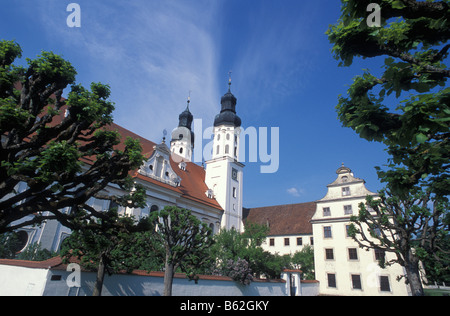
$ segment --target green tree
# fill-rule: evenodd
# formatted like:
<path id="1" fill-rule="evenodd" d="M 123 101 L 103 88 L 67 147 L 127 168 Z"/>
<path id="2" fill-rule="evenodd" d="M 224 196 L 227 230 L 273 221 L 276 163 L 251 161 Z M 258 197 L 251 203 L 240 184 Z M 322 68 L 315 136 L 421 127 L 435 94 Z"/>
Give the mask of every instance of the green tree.
<path id="1" fill-rule="evenodd" d="M 342 14 L 337 24 L 331 26 L 327 32 L 335 57 L 345 66 L 350 66 L 355 57 L 370 58 L 385 57 L 383 74 L 377 76 L 366 70 L 364 74 L 355 78 L 346 96 L 340 97 L 337 109 L 339 118 L 344 125 L 353 129 L 364 139 L 385 143 L 390 157 L 390 170 L 380 175 L 384 183 L 388 181 L 396 192 L 406 192 L 415 185 L 421 182 L 431 187 L 434 193 L 443 196 L 450 194 L 449 160 L 450 146 L 450 89 L 446 84 L 450 75 L 450 70 L 445 63 L 448 58 L 450 31 L 450 16 L 449 1 L 378 0 L 380 6 L 381 27 L 369 27 L 367 21 L 368 15 L 367 8 L 372 0 L 342 0 Z"/>
<path id="2" fill-rule="evenodd" d="M 118 132 L 112 129 L 114 104 L 110 100 L 110 86 L 99 83 L 91 83 L 90 91 L 75 82 L 76 71 L 70 63 L 52 52 L 43 52 L 35 59 L 27 59 L 27 67 L 16 66 L 12 63 L 23 55 L 21 47 L 16 42 L 1 40 L 0 45 L 0 134 L 1 138 L 0 155 L 0 233 L 12 231 L 25 226 L 39 224 L 47 220 L 53 219 L 72 229 L 78 229 L 91 218 L 101 218 L 106 220 L 105 215 L 85 203 L 92 197 L 111 200 L 117 203 L 133 205 L 136 200 L 142 199 L 145 190 L 135 185 L 129 176 L 129 171 L 139 167 L 144 162 L 139 141 L 131 139 L 121 140 Z M 126 192 L 123 197 L 111 197 L 100 193 L 109 184 L 116 184 Z M 67 99 L 62 98 L 63 90 L 71 86 Z M 71 207 L 71 212 L 62 212 L 67 207 Z"/>
<path id="3" fill-rule="evenodd" d="M 350 227 L 349 234 L 364 249 L 379 249 L 382 253 L 389 252 L 395 254 L 395 258 L 390 261 L 386 262 L 384 258 L 379 261 L 379 265 L 383 268 L 387 265 L 391 265 L 397 263 L 404 267 L 406 272 L 406 279 L 414 296 L 424 296 L 421 279 L 419 261 L 432 258 L 435 262 L 433 266 L 438 267 L 437 263 L 442 263 L 442 255 L 448 254 L 448 249 L 443 249 L 441 241 L 448 240 L 448 224 L 445 219 L 448 215 L 449 206 L 447 201 L 430 198 L 430 194 L 419 189 L 403 198 L 391 194 L 387 188 L 380 192 L 379 198 L 368 197 L 366 203 L 361 203 L 359 207 L 359 214 L 351 218 L 353 223 Z M 441 273 L 448 268 L 441 265 Z"/>
<path id="4" fill-rule="evenodd" d="M 450 1 L 379 0 L 381 24 L 372 28 L 367 19 L 370 0 L 342 0 L 342 14 L 338 22 L 327 31 L 336 59 L 341 61 L 340 65 L 351 66 L 355 57 L 370 58 L 385 57 L 382 73 L 378 75 L 366 70 L 363 75 L 356 77 L 345 96 L 340 96 L 337 108 L 339 118 L 344 126 L 354 129 L 363 139 L 384 143 L 390 158 L 385 169 L 377 168 L 379 179 L 386 184 L 386 189 L 380 192 L 380 200 L 367 199 L 367 207 L 361 204 L 359 216 L 353 218 L 355 224 L 354 237 L 365 247 L 382 249 L 397 253 L 397 262 L 404 266 L 414 295 L 424 295 L 418 272 L 418 258 L 426 254 L 431 256 L 439 250 L 440 240 L 448 234 L 448 227 L 442 224 L 448 216 L 448 196 L 450 192 L 450 89 L 447 85 L 450 71 L 446 64 L 450 47 Z M 420 238 L 420 248 L 412 249 L 415 238 Z M 377 242 L 369 242 L 368 236 L 375 238 Z M 426 203 L 433 203 L 432 208 Z"/>
<path id="5" fill-rule="evenodd" d="M 0 258 L 3 259 L 15 259 L 17 252 L 21 250 L 20 247 L 20 241 L 16 233 L 14 232 L 7 232 L 9 233 L 0 234 Z"/>
<path id="6" fill-rule="evenodd" d="M 83 228 L 72 232 L 70 236 L 64 240 L 60 255 L 66 263 L 73 257 L 78 258 L 82 266 L 87 270 L 97 271 L 96 281 L 92 296 L 101 296 L 106 271 L 110 275 L 122 271 L 126 271 L 130 272 L 136 268 L 140 268 L 145 259 L 152 255 L 150 244 L 144 244 L 142 240 L 147 232 L 153 228 L 148 219 L 144 218 L 137 223 L 132 217 L 122 216 L 120 217 L 114 209 L 107 212 L 108 222 L 98 222 L 92 225 L 84 225 Z M 135 246 L 132 250 L 130 245 L 137 245 L 138 243 L 141 248 L 138 250 Z"/>
<path id="7" fill-rule="evenodd" d="M 193 277 L 203 264 L 209 259 L 207 251 L 211 246 L 213 241 L 211 229 L 194 216 L 190 210 L 173 206 L 167 206 L 162 210 L 151 213 L 150 219 L 156 227 L 155 236 L 156 241 L 161 245 L 164 250 L 162 253 L 159 247 L 156 253 L 161 253 L 164 257 L 164 269 L 165 273 L 164 280 L 164 296 L 172 296 L 172 287 L 174 274 L 179 269 L 183 272 L 187 273 L 188 276 Z"/>
<path id="8" fill-rule="evenodd" d="M 292 265 L 297 269 L 301 269 L 302 271 L 303 279 L 308 280 L 315 280 L 314 261 L 314 250 L 310 245 L 306 245 L 301 251 L 297 251 L 292 257 Z"/>
<path id="9" fill-rule="evenodd" d="M 231 263 L 238 267 L 243 267 L 242 260 L 247 261 L 249 270 L 255 277 L 264 275 L 269 278 L 279 278 L 283 270 L 290 265 L 290 259 L 282 256 L 272 254 L 264 250 L 261 246 L 267 237 L 268 227 L 263 225 L 259 225 L 252 223 L 247 223 L 245 233 L 241 233 L 233 229 L 229 230 L 223 230 L 218 234 L 214 236 L 215 243 L 210 251 L 210 257 L 216 259 L 212 264 L 211 272 L 232 277 L 229 273 Z M 240 275 L 244 275 L 243 271 Z"/>
<path id="10" fill-rule="evenodd" d="M 16 257 L 16 259 L 20 260 L 37 261 L 44 261 L 52 258 L 58 255 L 58 253 L 51 251 L 47 249 L 42 249 L 41 245 L 38 243 L 34 243 L 29 245 L 21 252 Z"/>

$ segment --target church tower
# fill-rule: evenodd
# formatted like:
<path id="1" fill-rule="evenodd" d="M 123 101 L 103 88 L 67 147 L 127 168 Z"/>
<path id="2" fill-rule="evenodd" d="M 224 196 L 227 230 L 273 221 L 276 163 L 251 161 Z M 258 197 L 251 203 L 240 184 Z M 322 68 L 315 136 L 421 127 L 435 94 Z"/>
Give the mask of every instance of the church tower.
<path id="1" fill-rule="evenodd" d="M 221 228 L 229 230 L 233 228 L 240 232 L 244 230 L 242 221 L 243 195 L 243 169 L 244 165 L 238 161 L 239 153 L 239 144 L 241 128 L 241 120 L 236 113 L 236 107 L 237 99 L 231 92 L 231 80 L 230 78 L 228 92 L 221 99 L 221 112 L 215 117 L 214 124 L 214 135 L 212 159 L 206 162 L 206 172 L 205 181 L 208 186 L 213 192 L 214 196 L 218 202 L 225 211 L 222 219 Z"/>
<path id="2" fill-rule="evenodd" d="M 172 139 L 170 143 L 171 148 L 171 152 L 179 156 L 186 161 L 191 161 L 193 152 L 194 144 L 194 134 L 191 129 L 193 117 L 189 109 L 190 101 L 190 96 L 187 102 L 187 106 L 185 110 L 179 116 L 179 126 L 172 131 Z"/>

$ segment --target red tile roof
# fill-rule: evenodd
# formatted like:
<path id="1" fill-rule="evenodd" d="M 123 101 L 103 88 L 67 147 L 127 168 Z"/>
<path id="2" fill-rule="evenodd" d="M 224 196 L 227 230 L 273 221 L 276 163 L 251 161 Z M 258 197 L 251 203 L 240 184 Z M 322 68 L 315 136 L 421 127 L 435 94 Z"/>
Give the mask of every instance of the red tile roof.
<path id="1" fill-rule="evenodd" d="M 221 205 L 214 199 L 207 198 L 206 191 L 209 189 L 205 183 L 205 171 L 203 167 L 191 162 L 187 162 L 186 170 L 181 170 L 176 162 L 171 159 L 170 163 L 173 170 L 181 179 L 180 187 L 174 187 L 170 185 L 145 176 L 141 174 L 136 170 L 131 175 L 146 182 L 152 183 L 165 188 L 181 194 L 181 197 L 189 199 L 217 209 L 223 211 Z M 122 137 L 121 142 L 117 147 L 120 151 L 124 149 L 124 142 L 128 136 L 129 137 L 139 140 L 142 148 L 142 152 L 145 157 L 148 158 L 152 155 L 156 144 L 118 125 L 113 123 L 106 129 L 118 131 Z"/>
<path id="2" fill-rule="evenodd" d="M 312 225 L 310 222 L 316 210 L 316 202 L 309 202 L 307 203 L 284 205 L 245 209 L 243 215 L 245 224 L 252 223 L 263 225 L 269 225 L 270 229 L 269 236 L 292 235 L 312 235 Z"/>

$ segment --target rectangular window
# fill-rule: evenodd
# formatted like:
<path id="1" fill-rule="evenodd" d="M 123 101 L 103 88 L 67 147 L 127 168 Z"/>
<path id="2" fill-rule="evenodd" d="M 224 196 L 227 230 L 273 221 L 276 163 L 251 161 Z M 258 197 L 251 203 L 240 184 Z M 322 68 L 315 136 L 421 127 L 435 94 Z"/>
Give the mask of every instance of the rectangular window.
<path id="1" fill-rule="evenodd" d="M 290 244 L 290 239 L 288 238 L 284 238 L 284 244 L 285 246 L 289 246 Z"/>
<path id="2" fill-rule="evenodd" d="M 358 260 L 357 249 L 355 248 L 349 248 L 348 251 L 349 256 L 349 260 Z"/>
<path id="3" fill-rule="evenodd" d="M 275 239 L 274 238 L 270 238 L 269 243 L 270 246 L 275 246 Z"/>
<path id="4" fill-rule="evenodd" d="M 351 237 L 349 234 L 349 230 L 351 226 L 352 225 L 346 225 L 346 237 Z"/>
<path id="5" fill-rule="evenodd" d="M 328 287 L 332 288 L 336 288 L 336 275 L 334 274 L 328 273 L 330 274 L 327 274 L 328 283 Z"/>
<path id="6" fill-rule="evenodd" d="M 383 263 L 385 260 L 385 251 L 380 249 L 374 249 L 375 255 L 375 259 L 378 261 L 382 260 Z"/>
<path id="7" fill-rule="evenodd" d="M 350 196 L 350 188 L 348 187 L 343 187 L 342 190 L 342 196 Z"/>
<path id="8" fill-rule="evenodd" d="M 314 244 L 314 238 L 312 237 L 310 237 L 310 245 L 313 246 Z"/>
<path id="9" fill-rule="evenodd" d="M 332 238 L 332 235 L 331 226 L 326 226 L 322 229 L 324 229 L 324 238 Z"/>
<path id="10" fill-rule="evenodd" d="M 236 198 L 237 196 L 237 191 L 236 187 L 233 187 L 233 197 Z"/>
<path id="11" fill-rule="evenodd" d="M 386 292 L 390 292 L 390 285 L 388 276 L 380 276 L 380 290 Z"/>
<path id="12" fill-rule="evenodd" d="M 331 216 L 331 212 L 329 207 L 324 207 L 323 210 L 323 214 L 324 218 L 326 216 Z"/>
<path id="13" fill-rule="evenodd" d="M 351 215 L 353 214 L 352 207 L 351 205 L 345 205 L 344 208 L 344 214 L 347 215 Z"/>
<path id="14" fill-rule="evenodd" d="M 302 244 L 302 239 L 303 238 L 299 237 L 297 239 L 297 246 L 302 246 L 303 242 Z"/>
<path id="15" fill-rule="evenodd" d="M 334 250 L 332 249 L 325 249 L 325 252 L 326 260 L 334 260 Z"/>
<path id="16" fill-rule="evenodd" d="M 352 285 L 353 289 L 357 289 L 361 290 L 362 289 L 361 280 L 361 276 L 359 275 L 351 275 L 352 281 Z"/>

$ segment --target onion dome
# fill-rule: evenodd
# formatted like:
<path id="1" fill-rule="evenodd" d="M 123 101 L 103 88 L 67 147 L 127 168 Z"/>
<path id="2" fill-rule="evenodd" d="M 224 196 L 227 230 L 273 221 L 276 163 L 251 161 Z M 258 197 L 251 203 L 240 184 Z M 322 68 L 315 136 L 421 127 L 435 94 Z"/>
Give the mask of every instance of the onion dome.
<path id="1" fill-rule="evenodd" d="M 241 119 L 237 116 L 236 111 L 236 106 L 237 100 L 235 96 L 231 92 L 231 79 L 229 82 L 229 87 L 228 91 L 221 99 L 221 112 L 215 117 L 214 124 L 215 127 L 223 125 L 238 127 L 242 126 L 241 125 Z"/>

